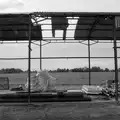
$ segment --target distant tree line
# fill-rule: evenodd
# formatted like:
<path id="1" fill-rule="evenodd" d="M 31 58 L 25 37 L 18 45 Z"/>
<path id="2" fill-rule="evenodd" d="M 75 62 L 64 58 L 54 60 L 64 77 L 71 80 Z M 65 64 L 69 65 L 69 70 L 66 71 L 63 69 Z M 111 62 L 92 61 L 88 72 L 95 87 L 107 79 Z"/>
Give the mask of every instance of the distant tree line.
<path id="1" fill-rule="evenodd" d="M 59 68 L 55 70 L 48 70 L 51 72 L 89 72 L 89 68 L 87 67 L 81 67 L 83 68 L 78 68 L 68 69 L 64 68 L 64 69 Z M 90 68 L 90 71 L 93 72 L 114 72 L 114 70 L 112 69 L 107 68 L 103 69 L 97 66 L 94 66 Z M 118 70 L 120 73 L 120 68 Z"/>
<path id="2" fill-rule="evenodd" d="M 89 72 L 89 68 L 87 67 L 83 67 L 79 68 L 67 69 L 69 68 L 65 69 L 67 68 L 60 69 L 62 68 L 58 68 L 55 70 L 47 70 L 50 72 Z M 18 68 L 17 69 L 15 68 L 8 68 L 4 69 L 4 68 L 0 70 L 0 72 L 1 74 L 6 73 L 24 73 L 29 71 L 27 70 L 25 71 Z M 93 72 L 114 72 L 114 70 L 112 69 L 107 68 L 103 69 L 97 66 L 94 66 L 90 68 L 90 71 Z M 34 73 L 38 72 L 35 70 L 30 72 L 36 72 Z M 120 68 L 118 70 L 120 73 Z"/>
<path id="3" fill-rule="evenodd" d="M 0 73 L 20 73 L 24 72 L 24 71 L 18 68 L 19 69 L 13 68 L 8 68 L 4 69 L 4 68 L 0 70 Z"/>
<path id="4" fill-rule="evenodd" d="M 0 74 L 9 73 L 28 73 L 28 70 L 24 70 L 17 68 L 2 68 L 4 69 L 0 69 Z M 36 70 L 31 70 L 32 73 L 36 73 L 38 71 Z"/>

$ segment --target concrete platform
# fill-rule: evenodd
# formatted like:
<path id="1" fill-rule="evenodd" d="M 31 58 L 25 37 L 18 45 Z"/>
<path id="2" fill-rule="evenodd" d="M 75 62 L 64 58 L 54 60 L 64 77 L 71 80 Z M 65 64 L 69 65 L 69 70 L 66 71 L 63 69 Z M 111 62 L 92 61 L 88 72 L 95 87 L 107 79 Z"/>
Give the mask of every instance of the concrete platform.
<path id="1" fill-rule="evenodd" d="M 10 104 L 11 103 L 0 104 L 0 120 L 119 120 L 120 118 L 120 105 L 116 104 L 117 103 L 113 100 L 109 100 L 111 101 L 100 101 L 82 102 L 59 102 L 37 103 L 27 104 L 19 103 L 21 104 L 16 103 Z"/>
<path id="2" fill-rule="evenodd" d="M 30 93 L 30 98 L 31 102 L 63 102 L 72 101 L 70 102 L 77 101 L 91 101 L 91 98 L 90 97 L 86 95 L 81 92 L 40 92 L 42 93 L 37 92 L 34 92 Z M 23 92 L 25 91 L 20 92 L 16 91 L 18 92 L 14 91 L 8 91 L 4 90 L 6 91 L 1 91 L 0 94 L 0 102 L 4 102 L 2 103 L 7 102 L 28 102 L 29 94 L 28 92 Z"/>

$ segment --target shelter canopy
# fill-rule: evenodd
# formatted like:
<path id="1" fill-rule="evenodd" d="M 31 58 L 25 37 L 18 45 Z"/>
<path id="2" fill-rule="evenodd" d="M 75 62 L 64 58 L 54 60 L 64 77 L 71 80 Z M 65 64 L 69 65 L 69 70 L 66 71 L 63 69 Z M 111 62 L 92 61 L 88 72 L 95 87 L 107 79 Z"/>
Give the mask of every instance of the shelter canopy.
<path id="1" fill-rule="evenodd" d="M 34 26 L 31 20 L 31 18 L 29 14 L 1 14 L 0 17 L 0 40 L 3 41 L 12 41 L 16 40 L 14 41 L 21 40 L 29 40 L 29 36 L 32 36 L 31 37 L 31 39 L 38 40 L 40 40 L 41 36 L 40 31 L 41 31 L 41 27 L 39 26 Z M 31 31 L 31 35 L 30 35 L 30 31 Z"/>
<path id="2" fill-rule="evenodd" d="M 16 14 L 0 14 L 0 40 L 3 41 L 28 41 L 30 37 L 32 41 L 33 40 L 50 40 L 57 39 L 55 33 L 58 29 L 63 31 L 63 36 L 57 37 L 61 40 L 113 40 L 113 29 L 115 24 L 116 30 L 116 39 L 120 41 L 120 13 L 102 13 L 96 12 L 98 13 L 88 12 L 89 13 L 83 12 L 32 12 L 34 13 Z M 74 35 L 69 37 L 69 31 L 73 31 Z M 77 22 L 75 23 L 69 22 L 72 20 L 76 20 Z M 49 31 L 49 32 L 46 36 L 42 35 Z M 50 22 L 48 23 L 45 21 L 49 20 Z M 74 28 L 69 26 L 74 26 L 72 25 L 76 26 Z M 44 30 L 43 27 L 42 27 L 44 24 Z"/>

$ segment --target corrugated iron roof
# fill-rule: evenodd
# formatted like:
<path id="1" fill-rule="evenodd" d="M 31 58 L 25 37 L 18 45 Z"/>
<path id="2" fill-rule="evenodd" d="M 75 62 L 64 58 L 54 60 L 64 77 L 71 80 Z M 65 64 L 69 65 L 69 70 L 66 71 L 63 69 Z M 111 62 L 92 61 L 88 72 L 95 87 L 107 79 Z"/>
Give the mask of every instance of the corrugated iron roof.
<path id="1" fill-rule="evenodd" d="M 50 28 L 52 29 L 48 29 L 48 26 L 53 26 L 52 19 L 54 17 L 65 17 L 69 20 L 73 20 L 76 19 L 77 21 L 76 27 L 71 29 L 68 27 L 73 24 L 72 23 L 68 23 L 68 25 L 65 29 L 64 28 L 65 32 L 72 31 L 74 32 L 74 36 L 73 37 L 65 36 L 66 34 L 63 35 L 58 38 L 63 39 L 68 40 L 66 39 L 77 40 L 113 40 L 113 30 L 115 22 L 114 21 L 116 20 L 114 20 L 116 16 L 119 17 L 120 15 L 119 11 L 118 13 L 111 12 L 109 13 L 97 12 L 34 12 L 30 13 L 24 13 L 4 14 L 0 14 L 0 39 L 1 41 L 16 40 L 29 40 L 29 22 L 31 25 L 31 40 L 41 40 L 39 39 L 46 40 L 51 40 L 56 38 L 57 40 L 57 37 L 49 35 L 46 37 L 42 36 L 45 31 L 50 31 L 52 35 L 53 27 Z M 65 22 L 61 22 L 56 19 L 57 21 L 56 23 L 54 22 L 54 28 L 56 28 L 55 25 L 56 24 L 57 28 L 57 29 L 54 30 L 58 30 L 58 26 L 59 27 L 63 26 L 63 27 L 65 26 L 61 24 Z M 116 28 L 116 36 L 117 40 L 120 40 L 120 30 L 119 26 L 117 27 Z M 48 18 L 51 22 L 50 24 L 43 22 L 45 23 L 41 23 L 41 21 L 47 20 Z M 42 25 L 46 25 L 46 29 L 45 27 L 43 31 Z M 32 20 L 33 18 L 34 22 Z"/>

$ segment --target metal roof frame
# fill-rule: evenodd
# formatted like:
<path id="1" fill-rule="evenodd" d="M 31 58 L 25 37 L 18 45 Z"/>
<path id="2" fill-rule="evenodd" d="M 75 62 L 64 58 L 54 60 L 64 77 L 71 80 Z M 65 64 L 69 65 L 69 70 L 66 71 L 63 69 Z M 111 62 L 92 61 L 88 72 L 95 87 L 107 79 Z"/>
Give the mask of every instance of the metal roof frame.
<path id="1" fill-rule="evenodd" d="M 47 41 L 49 41 L 50 39 L 51 42 L 55 40 L 59 41 L 63 40 L 64 43 L 65 41 L 64 41 L 63 37 L 54 37 L 56 38 L 49 36 L 43 36 L 43 33 L 46 32 L 52 32 L 52 29 L 48 29 L 47 27 L 43 29 L 40 27 L 44 25 L 48 26 L 52 26 L 52 23 L 41 23 L 41 21 L 50 20 L 52 20 L 52 17 L 66 17 L 69 21 L 70 19 L 72 20 L 79 19 L 79 21 L 77 24 L 71 23 L 68 24 L 71 25 L 76 25 L 76 28 L 73 29 L 67 28 L 66 31 L 75 31 L 75 35 L 72 37 L 66 36 L 66 43 L 68 41 L 74 42 L 72 41 L 76 40 L 74 41 L 88 40 L 106 40 L 107 42 L 111 42 L 108 40 L 113 40 L 113 37 L 112 32 L 113 34 L 114 17 L 119 16 L 120 16 L 120 13 L 115 12 L 117 13 L 112 12 L 108 13 L 109 12 L 34 12 L 30 13 L 18 13 L 4 14 L 0 14 L 0 41 L 27 41 L 29 40 L 28 31 L 29 22 L 32 22 L 30 23 L 32 27 L 31 29 L 31 33 L 34 35 L 31 35 L 31 40 L 37 40 L 39 41 L 41 39 Z M 119 40 L 120 40 L 120 34 L 119 36 L 120 30 L 120 29 L 117 29 L 116 35 L 116 39 Z M 56 25 L 56 26 L 60 26 L 59 21 Z M 42 18 L 44 18 L 42 20 L 38 20 Z M 10 34 L 13 34 L 11 37 Z M 2 33 L 3 31 L 3 35 L 1 35 Z M 7 33 L 7 38 L 6 36 Z M 39 29 L 38 27 L 39 25 Z"/>
<path id="2" fill-rule="evenodd" d="M 46 44 L 53 43 L 51 42 L 55 43 L 55 39 L 58 43 L 63 43 L 69 41 L 71 41 L 68 43 L 75 41 L 79 43 L 83 43 L 84 45 L 84 41 L 88 41 L 88 53 L 89 73 L 89 84 L 91 84 L 90 63 L 90 57 L 91 59 L 90 52 L 90 41 L 98 40 L 94 42 L 97 43 L 101 41 L 106 40 L 106 44 L 112 41 L 114 44 L 114 51 L 115 71 L 115 78 L 116 92 L 116 96 L 115 98 L 117 102 L 118 100 L 118 71 L 117 66 L 118 68 L 117 61 L 117 43 L 120 39 L 120 31 L 119 26 L 120 28 L 119 18 L 118 21 L 118 27 L 116 27 L 116 17 L 120 17 L 120 13 L 118 12 L 114 13 L 114 12 L 107 13 L 109 12 L 33 12 L 31 13 L 24 13 L 4 14 L 0 14 L 0 40 L 3 44 L 5 40 L 10 42 L 13 41 L 28 41 L 28 76 L 29 80 L 28 95 L 28 102 L 30 103 L 30 91 L 31 61 L 31 45 L 32 41 L 37 40 L 35 41 L 40 41 L 40 69 L 42 69 L 42 41 L 46 41 Z M 73 19 L 73 20 L 77 19 L 78 21 L 76 25 L 76 28 L 70 30 L 74 31 L 72 30 L 76 31 L 74 37 L 66 37 L 66 39 L 63 39 L 63 37 L 55 37 L 51 36 L 45 37 L 41 34 L 45 31 L 51 31 L 52 33 L 52 29 L 45 28 L 47 29 L 42 30 L 41 26 L 44 25 L 50 25 L 52 26 L 54 24 L 45 23 L 41 23 L 42 21 L 49 20 L 47 19 L 52 20 L 52 17 L 65 17 L 68 19 Z M 60 27 L 61 27 L 61 23 L 59 20 L 56 25 Z M 69 29 L 66 29 L 67 27 L 64 29 L 69 30 Z M 65 25 L 62 26 L 65 27 Z M 23 21 L 20 20 L 22 19 Z M 73 25 L 75 24 L 70 24 Z M 22 32 L 21 34 L 19 33 Z M 12 38 L 11 36 L 12 33 Z"/>

